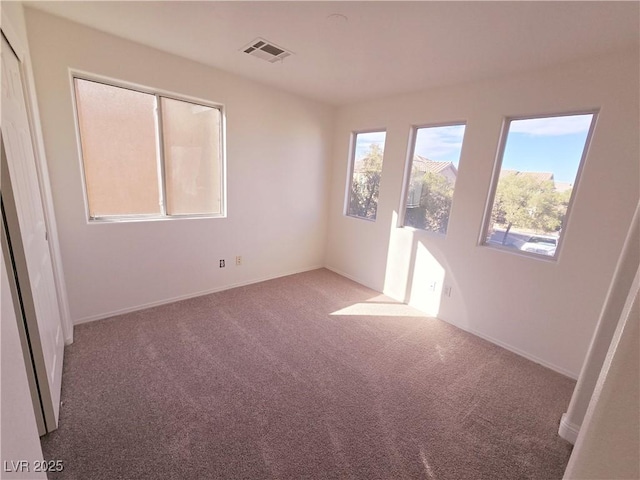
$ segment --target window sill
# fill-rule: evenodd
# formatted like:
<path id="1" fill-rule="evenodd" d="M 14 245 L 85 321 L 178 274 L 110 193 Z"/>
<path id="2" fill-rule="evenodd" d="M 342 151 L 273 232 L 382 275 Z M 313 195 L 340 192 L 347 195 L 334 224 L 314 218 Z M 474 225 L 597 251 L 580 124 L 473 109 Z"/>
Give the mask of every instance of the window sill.
<path id="1" fill-rule="evenodd" d="M 183 215 L 161 216 L 143 216 L 139 215 L 133 216 L 116 216 L 94 217 L 90 217 L 86 222 L 91 225 L 121 223 L 133 223 L 156 222 L 168 221 L 187 220 L 221 219 L 227 218 L 226 214 L 204 214 L 200 215 Z"/>
<path id="2" fill-rule="evenodd" d="M 509 254 L 515 255 L 521 257 L 530 258 L 549 263 L 557 263 L 559 255 L 557 251 L 554 256 L 550 256 L 521 250 L 514 248 L 506 247 L 497 245 L 493 245 L 485 243 L 480 243 L 478 246 L 487 248 L 494 251 L 503 252 Z"/>

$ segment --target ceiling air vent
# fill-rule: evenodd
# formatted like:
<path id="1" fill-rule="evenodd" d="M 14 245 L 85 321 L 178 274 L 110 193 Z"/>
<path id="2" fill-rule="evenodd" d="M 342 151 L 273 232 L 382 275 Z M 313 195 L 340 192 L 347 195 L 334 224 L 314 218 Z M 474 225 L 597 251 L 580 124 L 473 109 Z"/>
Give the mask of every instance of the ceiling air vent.
<path id="1" fill-rule="evenodd" d="M 293 54 L 293 52 L 288 51 L 268 41 L 261 38 L 257 38 L 242 49 L 245 53 L 250 55 L 272 63 L 283 60 L 285 58 Z"/>

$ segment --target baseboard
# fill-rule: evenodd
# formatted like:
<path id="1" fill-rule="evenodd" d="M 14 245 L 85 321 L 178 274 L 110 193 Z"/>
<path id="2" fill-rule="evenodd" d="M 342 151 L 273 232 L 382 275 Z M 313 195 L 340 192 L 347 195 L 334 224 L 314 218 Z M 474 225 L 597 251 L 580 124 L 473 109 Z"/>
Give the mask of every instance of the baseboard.
<path id="1" fill-rule="evenodd" d="M 572 379 L 577 380 L 579 374 L 576 373 L 554 364 L 502 341 L 471 328 L 466 327 L 454 322 L 437 317 L 440 319 L 456 327 L 468 332 L 489 342 L 499 346 L 518 355 L 543 366 Z"/>
<path id="2" fill-rule="evenodd" d="M 321 264 L 301 269 L 253 279 L 233 284 L 229 284 L 212 289 L 183 295 L 148 303 L 95 315 L 74 320 L 73 324 L 77 325 L 129 313 L 188 299 L 202 296 L 243 286 L 249 285 L 287 276 L 323 268 Z"/>
<path id="3" fill-rule="evenodd" d="M 337 268 L 327 264 L 323 265 L 316 265 L 296 270 L 250 280 L 233 284 L 229 284 L 212 289 L 179 296 L 104 313 L 75 320 L 72 324 L 77 325 L 150 308 L 231 289 L 296 274 L 314 270 L 321 268 L 325 268 L 337 274 L 345 277 L 368 288 L 378 291 L 376 288 L 360 278 L 346 273 Z M 512 352 L 516 354 L 575 380 L 577 379 L 578 375 L 554 364 L 546 361 L 474 329 L 463 326 L 454 322 L 439 318 L 441 320 Z M 567 428 L 572 427 L 574 429 L 575 425 L 567 424 Z"/>
<path id="4" fill-rule="evenodd" d="M 376 291 L 377 292 L 382 293 L 376 288 L 367 282 L 363 280 L 352 275 L 346 273 L 334 267 L 325 264 L 323 267 L 339 275 L 347 278 L 359 284 Z"/>
<path id="5" fill-rule="evenodd" d="M 580 426 L 575 424 L 571 422 L 567 419 L 567 413 L 564 413 L 562 416 L 558 432 L 559 436 L 566 440 L 572 444 L 575 444 L 580 430 Z"/>
<path id="6" fill-rule="evenodd" d="M 577 381 L 578 374 L 537 357 L 529 353 L 476 330 L 436 316 L 435 317 L 465 331 L 483 339 L 491 343 L 499 346 L 518 355 L 559 373 L 572 379 Z M 338 274 L 374 290 L 379 291 L 373 286 L 368 284 L 361 279 L 346 273 L 336 268 L 326 264 L 324 267 Z M 428 316 L 434 316 L 413 305 L 409 305 L 421 311 Z"/>

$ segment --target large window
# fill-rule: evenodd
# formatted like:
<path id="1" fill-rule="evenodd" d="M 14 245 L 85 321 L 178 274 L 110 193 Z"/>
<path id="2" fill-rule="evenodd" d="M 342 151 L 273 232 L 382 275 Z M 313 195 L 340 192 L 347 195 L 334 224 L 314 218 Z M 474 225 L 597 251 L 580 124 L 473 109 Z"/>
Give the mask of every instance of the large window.
<path id="1" fill-rule="evenodd" d="M 370 220 L 376 220 L 381 175 L 382 171 L 384 147 L 386 135 L 384 131 L 354 133 L 352 141 L 352 150 L 350 166 L 349 188 L 347 197 L 346 214 L 352 216 Z"/>
<path id="2" fill-rule="evenodd" d="M 484 238 L 484 244 L 545 257 L 556 257 L 566 222 L 569 208 L 594 122 L 595 112 L 576 115 L 567 115 L 538 118 L 511 119 L 506 122 L 501 149 L 501 163 L 494 179 L 494 193 L 490 206 Z"/>
<path id="3" fill-rule="evenodd" d="M 207 105 L 74 77 L 77 115 L 87 199 L 90 219 L 152 218 L 178 216 L 217 216 L 224 214 L 222 136 L 222 115 L 220 106 Z"/>
<path id="4" fill-rule="evenodd" d="M 434 126 L 418 128 L 414 129 L 413 142 L 408 169 L 404 215 L 403 225 L 439 233 L 446 234 L 453 197 L 465 128 L 463 124 L 454 125 Z"/>

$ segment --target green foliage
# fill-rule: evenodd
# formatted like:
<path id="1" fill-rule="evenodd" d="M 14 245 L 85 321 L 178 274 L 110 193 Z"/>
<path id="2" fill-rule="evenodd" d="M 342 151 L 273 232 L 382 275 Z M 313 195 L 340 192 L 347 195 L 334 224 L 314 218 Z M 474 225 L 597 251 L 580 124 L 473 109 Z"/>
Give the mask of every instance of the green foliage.
<path id="1" fill-rule="evenodd" d="M 540 181 L 533 175 L 506 175 L 499 180 L 492 212 L 493 223 L 506 226 L 505 239 L 511 227 L 542 232 L 555 232 L 561 227 L 571 195 L 571 189 L 561 193 L 557 192 L 553 181 L 549 180 Z M 406 210 L 405 225 L 446 234 L 452 202 L 454 186 L 444 175 L 429 172 L 422 174 L 414 167 L 411 178 L 412 201 L 418 203 Z M 353 174 L 348 214 L 374 220 L 376 216 L 383 157 L 383 153 L 379 145 L 372 144 L 366 156 L 356 163 Z M 415 198 L 419 191 L 419 199 Z"/>
<path id="2" fill-rule="evenodd" d="M 383 158 L 383 154 L 382 150 L 378 144 L 372 144 L 366 156 L 355 164 L 351 186 L 349 206 L 349 214 L 360 217 L 375 220 L 377 212 L 377 206 L 379 194 L 379 187 L 381 175 Z"/>
<path id="3" fill-rule="evenodd" d="M 572 192 L 572 188 L 568 188 L 568 189 L 562 192 L 558 193 L 559 202 L 561 207 L 564 207 L 565 211 L 567 209 L 571 198 Z"/>
<path id="4" fill-rule="evenodd" d="M 572 188 L 568 189 L 558 193 L 559 203 L 558 208 L 560 224 L 560 227 L 563 227 L 566 214 L 571 198 L 572 192 Z"/>
<path id="5" fill-rule="evenodd" d="M 412 183 L 412 188 L 420 191 L 420 196 L 419 203 L 417 207 L 407 209 L 405 217 L 405 225 L 441 233 L 446 233 L 452 201 L 453 193 L 453 185 L 445 176 L 435 173 L 427 172 L 416 183 L 415 179 Z M 414 179 L 417 172 L 414 171 L 412 177 Z"/>
<path id="6" fill-rule="evenodd" d="M 509 175 L 502 177 L 499 181 L 492 213 L 493 222 L 507 226 L 506 239 L 508 231 L 513 227 L 522 229 L 546 232 L 556 231 L 561 225 L 561 221 L 566 209 L 561 207 L 563 198 L 556 192 L 554 182 L 550 180 L 541 181 L 530 175 Z"/>

